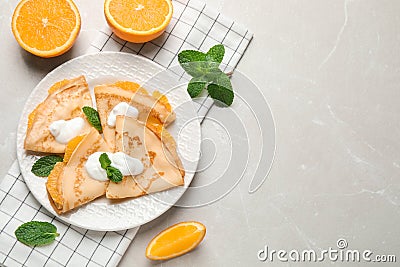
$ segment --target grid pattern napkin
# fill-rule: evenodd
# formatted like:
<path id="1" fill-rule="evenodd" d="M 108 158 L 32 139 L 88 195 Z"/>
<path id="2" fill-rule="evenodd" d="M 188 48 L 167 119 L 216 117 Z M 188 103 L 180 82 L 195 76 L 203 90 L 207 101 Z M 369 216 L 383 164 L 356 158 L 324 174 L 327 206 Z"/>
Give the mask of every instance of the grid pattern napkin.
<path id="1" fill-rule="evenodd" d="M 115 232 L 103 232 L 87 230 L 67 224 L 58 219 L 51 214 L 38 203 L 27 188 L 19 169 L 18 163 L 14 162 L 0 186 L 0 266 L 5 265 L 10 267 L 19 266 L 116 266 L 136 234 L 139 228 Z M 212 46 L 218 43 L 224 44 L 226 52 L 223 63 L 226 71 L 233 71 L 243 55 L 252 38 L 252 33 L 247 30 L 240 25 L 209 8 L 204 3 L 194 0 L 173 0 L 174 14 L 170 24 L 164 34 L 155 40 L 144 44 L 135 44 L 124 41 L 117 37 L 106 27 L 100 31 L 98 37 L 92 43 L 88 53 L 103 51 L 119 51 L 138 54 L 150 59 L 167 68 L 177 65 L 177 55 L 180 50 L 193 49 L 206 51 Z M 51 222 L 57 226 L 60 236 L 50 245 L 42 247 L 28 247 L 17 241 L 14 235 L 15 229 L 21 224 L 32 220 L 45 221 Z M 195 100 L 200 121 L 202 121 L 213 104 L 212 100 L 207 96 Z M 181 78 L 187 78 L 182 71 Z"/>

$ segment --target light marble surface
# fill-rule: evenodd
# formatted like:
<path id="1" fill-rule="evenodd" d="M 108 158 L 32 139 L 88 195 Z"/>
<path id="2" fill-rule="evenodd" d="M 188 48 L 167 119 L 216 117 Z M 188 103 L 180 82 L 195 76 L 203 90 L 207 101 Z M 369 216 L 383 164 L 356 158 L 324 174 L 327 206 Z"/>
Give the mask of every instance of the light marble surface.
<path id="1" fill-rule="evenodd" d="M 150 239 L 163 228 L 182 220 L 197 220 L 207 225 L 207 235 L 201 246 L 191 253 L 160 264 L 164 266 L 289 266 L 291 263 L 259 262 L 256 253 L 266 245 L 273 249 L 325 249 L 335 246 L 338 238 L 346 238 L 351 249 L 369 249 L 378 254 L 396 254 L 400 262 L 400 209 L 400 143 L 398 139 L 400 132 L 399 116 L 400 112 L 400 2 L 392 0 L 302 0 L 264 0 L 242 1 L 207 0 L 206 2 L 225 14 L 241 22 L 254 32 L 254 39 L 238 68 L 259 86 L 271 107 L 276 122 L 277 146 L 275 162 L 267 180 L 255 194 L 247 194 L 249 178 L 245 177 L 239 185 L 222 200 L 200 208 L 173 208 L 158 219 L 143 226 L 119 266 L 138 266 L 157 265 L 144 257 L 145 248 Z M 51 60 L 39 59 L 22 51 L 14 40 L 10 28 L 10 19 L 16 0 L 0 1 L 0 46 L 3 52 L 0 63 L 0 120 L 2 124 L 0 130 L 1 178 L 15 158 L 15 131 L 21 110 L 30 91 L 47 72 L 70 58 L 82 53 L 103 20 L 102 11 L 102 1 L 76 1 L 82 16 L 82 32 L 74 49 L 65 55 Z M 197 176 L 197 179 L 211 176 L 218 170 L 218 166 L 213 166 Z M 214 136 L 212 122 L 205 122 L 206 135 Z M 234 88 L 240 88 L 241 80 L 233 78 Z M 338 261 L 336 266 L 349 265 Z M 307 263 L 291 264 L 304 267 Z M 353 263 L 358 267 L 365 263 Z"/>

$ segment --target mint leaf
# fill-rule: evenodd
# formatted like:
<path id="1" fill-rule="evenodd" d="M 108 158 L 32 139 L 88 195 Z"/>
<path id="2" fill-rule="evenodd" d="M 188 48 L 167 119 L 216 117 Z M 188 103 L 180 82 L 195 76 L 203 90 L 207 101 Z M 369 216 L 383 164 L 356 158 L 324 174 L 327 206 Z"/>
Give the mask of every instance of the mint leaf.
<path id="1" fill-rule="evenodd" d="M 218 69 L 219 70 L 215 71 L 207 76 L 207 80 L 208 79 L 213 83 L 217 85 L 222 86 L 230 90 L 233 90 L 229 76 L 220 70 Z"/>
<path id="2" fill-rule="evenodd" d="M 53 169 L 56 163 L 58 162 L 62 162 L 63 158 L 59 156 L 53 155 L 48 155 L 50 156 L 45 156 L 37 160 L 33 165 L 31 169 L 31 172 L 37 176 L 42 177 L 47 177 Z"/>
<path id="3" fill-rule="evenodd" d="M 184 50 L 178 54 L 178 61 L 184 70 L 190 75 L 194 77 L 201 76 L 208 70 L 206 59 L 206 54 L 203 53 L 198 51 L 192 50 Z"/>
<path id="4" fill-rule="evenodd" d="M 123 176 L 119 169 L 115 168 L 116 167 L 111 166 L 111 161 L 106 153 L 102 153 L 99 158 L 100 163 L 102 168 L 105 170 L 106 170 L 107 176 L 111 181 L 117 183 L 122 181 L 123 177 Z"/>
<path id="5" fill-rule="evenodd" d="M 224 46 L 221 43 L 210 48 L 206 55 L 206 60 L 209 61 L 220 63 L 222 62 L 224 56 L 225 50 Z"/>
<path id="6" fill-rule="evenodd" d="M 88 106 L 84 106 L 82 109 L 87 118 L 87 119 L 92 126 L 100 132 L 102 132 L 102 128 L 100 118 L 98 112 L 93 108 Z"/>
<path id="7" fill-rule="evenodd" d="M 46 245 L 52 243 L 59 234 L 57 232 L 57 228 L 53 224 L 46 222 L 32 221 L 23 224 L 16 229 L 14 233 L 18 241 L 19 241 L 29 246 L 39 246 Z"/>
<path id="8" fill-rule="evenodd" d="M 227 105 L 228 106 L 229 106 L 233 103 L 234 95 L 233 91 L 227 89 L 227 88 L 214 84 L 209 84 L 207 88 L 208 91 L 210 95 L 213 99 L 218 100 Z"/>
<path id="9" fill-rule="evenodd" d="M 220 73 L 220 75 L 215 78 L 211 84 L 209 84 L 207 88 L 208 92 L 213 99 L 218 100 L 225 104 L 229 106 L 233 103 L 234 95 L 229 77 L 224 73 Z"/>
<path id="10" fill-rule="evenodd" d="M 117 183 L 122 181 L 123 177 L 123 176 L 119 169 L 118 169 L 114 167 L 110 166 L 106 168 L 107 176 L 111 181 Z"/>
<path id="11" fill-rule="evenodd" d="M 206 54 L 199 51 L 191 50 L 187 50 L 181 51 L 178 55 L 178 60 L 181 66 L 189 75 L 193 77 L 188 84 L 187 91 L 192 98 L 198 96 L 206 86 L 211 97 L 224 103 L 229 106 L 233 103 L 234 94 L 229 77 L 218 68 L 224 57 L 225 49 L 221 43 L 210 48 Z"/>
<path id="12" fill-rule="evenodd" d="M 206 54 L 199 51 L 193 50 L 184 50 L 178 54 L 178 62 L 181 64 L 192 62 L 197 62 L 206 61 Z"/>
<path id="13" fill-rule="evenodd" d="M 111 164 L 111 161 L 106 153 L 102 153 L 99 158 L 99 162 L 100 162 L 102 168 L 106 170 Z"/>
<path id="14" fill-rule="evenodd" d="M 199 78 L 192 78 L 188 85 L 187 90 L 189 94 L 192 98 L 197 97 L 202 91 L 205 87 L 208 81 L 201 77 Z"/>

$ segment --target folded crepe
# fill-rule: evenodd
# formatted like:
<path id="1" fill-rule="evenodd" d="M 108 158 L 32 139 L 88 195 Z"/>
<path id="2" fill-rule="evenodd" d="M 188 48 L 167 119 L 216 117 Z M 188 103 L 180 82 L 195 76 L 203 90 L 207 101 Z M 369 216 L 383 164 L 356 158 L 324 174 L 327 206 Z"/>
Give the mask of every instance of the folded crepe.
<path id="1" fill-rule="evenodd" d="M 130 156 L 141 160 L 144 166 L 144 170 L 141 174 L 134 176 L 124 176 L 123 181 L 119 183 L 110 183 L 107 188 L 106 195 L 107 198 L 116 199 L 130 197 L 136 197 L 165 190 L 177 186 L 183 185 L 185 173 L 182 163 L 177 153 L 175 140 L 162 126 L 158 126 L 151 124 L 146 125 L 134 118 L 122 116 L 117 116 L 116 125 L 116 151 L 121 151 Z"/>
<path id="2" fill-rule="evenodd" d="M 49 93 L 46 99 L 36 107 L 34 111 L 29 115 L 27 131 L 24 145 L 24 149 L 38 152 L 59 153 L 64 153 L 66 145 L 56 141 L 54 137 L 50 132 L 49 127 L 52 122 L 59 120 L 69 120 L 78 117 L 84 118 L 85 122 L 84 126 L 80 134 L 89 133 L 90 127 L 81 108 L 85 106 L 92 106 L 92 102 L 88 85 L 83 75 L 74 79 L 61 81 L 55 84 L 49 89 Z"/>
<path id="3" fill-rule="evenodd" d="M 91 178 L 85 168 L 85 164 L 89 156 L 95 152 L 110 152 L 109 148 L 102 137 L 95 128 L 91 128 L 90 132 L 86 135 L 77 137 L 70 141 L 67 150 L 71 150 L 64 157 L 64 162 L 58 162 L 48 177 L 46 185 L 50 202 L 57 213 L 60 214 L 89 202 L 105 194 L 109 181 L 103 182 Z"/>
<path id="4" fill-rule="evenodd" d="M 97 108 L 101 122 L 105 140 L 112 150 L 115 151 L 115 127 L 110 127 L 107 123 L 108 117 L 110 113 L 117 104 L 124 102 L 134 107 L 139 111 L 138 118 L 139 121 L 146 122 L 150 118 L 154 118 L 161 124 L 166 126 L 175 120 L 176 116 L 174 112 L 154 96 L 144 93 L 143 90 L 136 91 L 124 89 L 115 85 L 99 85 L 101 86 L 96 86 L 94 90 Z"/>

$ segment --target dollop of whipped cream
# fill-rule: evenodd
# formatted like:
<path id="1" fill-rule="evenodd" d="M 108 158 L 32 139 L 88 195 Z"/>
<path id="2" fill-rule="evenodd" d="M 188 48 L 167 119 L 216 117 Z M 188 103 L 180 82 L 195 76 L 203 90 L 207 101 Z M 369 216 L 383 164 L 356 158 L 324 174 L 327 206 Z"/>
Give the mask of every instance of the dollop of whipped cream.
<path id="1" fill-rule="evenodd" d="M 108 117 L 107 122 L 108 126 L 113 127 L 115 127 L 116 123 L 116 116 L 119 115 L 124 115 L 128 117 L 130 117 L 137 118 L 139 113 L 137 109 L 134 107 L 125 102 L 121 102 L 115 106 L 110 113 Z"/>
<path id="2" fill-rule="evenodd" d="M 77 117 L 70 120 L 59 120 L 55 121 L 50 124 L 49 129 L 51 133 L 55 138 L 57 142 L 62 144 L 66 144 L 72 139 L 76 136 L 79 135 L 84 127 L 85 123 L 84 119 L 80 117 Z"/>
<path id="3" fill-rule="evenodd" d="M 123 176 L 132 175 L 137 175 L 143 172 L 144 168 L 143 163 L 139 160 L 128 155 L 122 152 L 118 152 L 114 153 L 106 152 L 106 153 L 111 161 L 111 166 L 115 167 L 115 168 L 119 169 Z M 101 181 L 107 181 L 109 180 L 107 176 L 106 170 L 102 169 L 99 159 L 101 154 L 105 152 L 95 152 L 89 156 L 85 164 L 85 168 L 90 177 L 96 180 Z"/>

